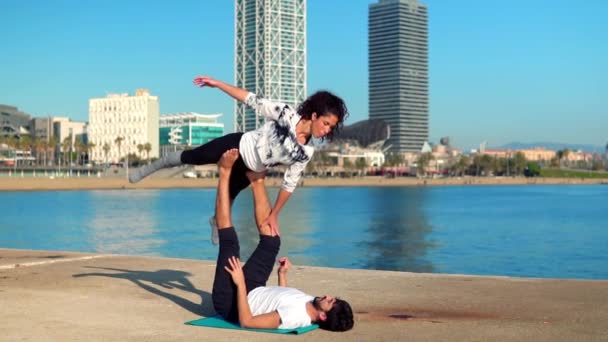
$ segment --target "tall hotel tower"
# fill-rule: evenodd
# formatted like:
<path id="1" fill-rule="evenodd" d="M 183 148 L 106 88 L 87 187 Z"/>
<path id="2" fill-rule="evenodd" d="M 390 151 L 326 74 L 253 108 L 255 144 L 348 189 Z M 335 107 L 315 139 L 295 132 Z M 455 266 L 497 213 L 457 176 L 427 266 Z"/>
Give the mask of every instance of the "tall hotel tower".
<path id="1" fill-rule="evenodd" d="M 414 0 L 378 0 L 380 1 L 369 5 L 369 113 L 370 119 L 382 119 L 389 124 L 391 136 L 387 142 L 393 152 L 419 152 L 428 137 L 428 26 L 426 5 Z"/>
<path id="2" fill-rule="evenodd" d="M 235 79 L 236 86 L 246 89 L 268 99 L 281 102 L 294 106 L 305 100 L 306 90 L 306 0 L 235 0 Z M 256 118 L 255 112 L 248 109 L 241 103 L 237 103 L 235 111 L 235 130 L 243 132 L 255 129 L 263 124 L 264 118 Z"/>

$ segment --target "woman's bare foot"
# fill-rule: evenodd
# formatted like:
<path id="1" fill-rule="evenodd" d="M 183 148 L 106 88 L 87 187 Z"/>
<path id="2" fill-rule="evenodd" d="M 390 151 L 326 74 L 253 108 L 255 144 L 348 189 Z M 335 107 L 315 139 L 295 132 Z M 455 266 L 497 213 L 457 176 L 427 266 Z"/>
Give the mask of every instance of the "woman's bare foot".
<path id="1" fill-rule="evenodd" d="M 218 171 L 221 173 L 230 173 L 231 169 L 235 162 L 239 157 L 239 153 L 238 149 L 230 149 L 223 154 L 218 163 Z"/>

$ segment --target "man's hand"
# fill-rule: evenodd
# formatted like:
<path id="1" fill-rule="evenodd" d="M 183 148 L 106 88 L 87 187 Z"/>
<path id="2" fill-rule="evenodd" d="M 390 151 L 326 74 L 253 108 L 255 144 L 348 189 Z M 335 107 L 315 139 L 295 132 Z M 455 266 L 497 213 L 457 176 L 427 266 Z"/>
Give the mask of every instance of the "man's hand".
<path id="1" fill-rule="evenodd" d="M 278 285 L 284 287 L 288 286 L 287 285 L 287 272 L 291 265 L 291 263 L 287 257 L 282 257 L 278 259 L 278 261 L 279 267 L 277 271 L 278 277 Z"/>
<path id="2" fill-rule="evenodd" d="M 280 231 L 278 223 L 278 219 L 277 216 L 274 211 L 268 216 L 268 218 L 260 225 L 262 226 L 266 225 L 269 226 L 274 235 L 279 236 L 280 236 Z"/>
<path id="3" fill-rule="evenodd" d="M 278 259 L 279 268 L 278 269 L 278 273 L 281 274 L 286 274 L 288 270 L 291 266 L 291 264 L 290 260 L 286 257 L 282 257 Z"/>
<path id="4" fill-rule="evenodd" d="M 242 266 L 240 261 L 238 257 L 233 256 L 228 259 L 229 265 L 230 266 L 225 266 L 225 270 L 231 275 L 233 281 L 237 287 L 245 286 L 245 280 L 244 275 L 242 270 Z"/>
<path id="5" fill-rule="evenodd" d="M 198 76 L 193 79 L 194 86 L 195 85 L 199 87 L 204 87 L 206 86 L 214 88 L 218 86 L 220 82 L 208 76 Z"/>

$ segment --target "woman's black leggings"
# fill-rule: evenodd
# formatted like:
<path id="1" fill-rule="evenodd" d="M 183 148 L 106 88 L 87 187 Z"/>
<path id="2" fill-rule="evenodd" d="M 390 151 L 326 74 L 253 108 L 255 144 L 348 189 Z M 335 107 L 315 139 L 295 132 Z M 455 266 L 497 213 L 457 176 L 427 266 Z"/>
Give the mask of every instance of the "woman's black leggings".
<path id="1" fill-rule="evenodd" d="M 181 162 L 185 164 L 194 165 L 199 165 L 214 164 L 219 161 L 224 152 L 230 149 L 239 148 L 240 141 L 243 134 L 242 132 L 236 132 L 215 139 L 194 149 L 183 151 L 181 155 Z M 230 199 L 234 200 L 240 191 L 248 187 L 250 183 L 246 175 L 248 169 L 245 165 L 241 156 L 233 166 L 229 183 L 229 189 Z"/>

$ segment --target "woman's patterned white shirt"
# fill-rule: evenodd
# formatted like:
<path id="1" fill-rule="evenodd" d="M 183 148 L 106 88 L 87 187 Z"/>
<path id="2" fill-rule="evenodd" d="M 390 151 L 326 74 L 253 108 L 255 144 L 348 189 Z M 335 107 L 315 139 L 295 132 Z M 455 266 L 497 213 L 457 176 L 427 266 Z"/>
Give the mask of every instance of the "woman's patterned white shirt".
<path id="1" fill-rule="evenodd" d="M 277 165 L 284 165 L 288 166 L 285 173 L 282 188 L 289 192 L 293 192 L 307 164 L 311 160 L 314 150 L 310 143 L 303 145 L 297 142 L 296 127 L 301 117 L 293 108 L 286 104 L 273 102 L 260 97 L 250 92 L 245 99 L 244 103 L 255 111 L 257 115 L 262 115 L 267 119 L 264 125 L 255 131 L 246 132 L 242 137 L 239 145 L 240 153 L 246 166 L 253 171 L 260 172 Z"/>

